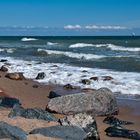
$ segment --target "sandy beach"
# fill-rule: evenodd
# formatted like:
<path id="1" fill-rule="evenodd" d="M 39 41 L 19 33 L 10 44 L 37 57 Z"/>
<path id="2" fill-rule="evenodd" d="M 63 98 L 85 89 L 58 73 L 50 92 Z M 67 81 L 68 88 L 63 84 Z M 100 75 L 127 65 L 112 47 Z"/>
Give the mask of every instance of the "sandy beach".
<path id="1" fill-rule="evenodd" d="M 0 90 L 1 88 L 0 96 L 5 96 L 14 97 L 20 100 L 22 104 L 23 107 L 28 108 L 33 108 L 35 107 L 45 109 L 48 101 L 48 96 L 50 91 L 55 91 L 64 94 L 70 93 L 70 91 L 68 91 L 59 86 L 49 85 L 42 85 L 37 82 L 30 80 L 25 80 L 17 81 L 6 78 L 5 77 L 6 72 L 0 72 L 1 77 L 0 80 Z M 139 101 L 131 100 L 119 99 L 118 101 L 119 111 L 119 115 L 117 115 L 118 118 L 122 120 L 135 122 L 134 123 L 134 125 L 123 126 L 129 129 L 135 130 L 140 133 L 140 108 L 139 110 L 140 103 Z M 0 110 L 1 114 L 0 116 L 1 120 L 9 122 L 11 124 L 17 125 L 17 126 L 21 127 L 21 125 L 23 126 L 22 128 L 28 131 L 35 127 L 36 126 L 52 126 L 57 124 L 54 124 L 46 123 L 42 121 L 35 120 L 29 121 L 31 120 L 24 121 L 26 120 L 22 118 L 13 121 L 7 118 L 5 118 L 6 114 L 8 114 L 9 110 L 2 109 Z M 123 138 L 113 138 L 106 136 L 105 132 L 103 131 L 109 126 L 105 124 L 104 125 L 103 120 L 106 117 L 96 117 L 97 124 L 98 128 L 98 130 L 101 140 L 110 140 L 114 139 L 123 140 Z M 54 114 L 58 117 L 62 117 L 62 115 L 56 114 Z M 30 128 L 28 124 L 32 124 Z M 41 137 L 37 138 L 41 140 Z M 74 91 L 77 92 L 79 91 Z"/>

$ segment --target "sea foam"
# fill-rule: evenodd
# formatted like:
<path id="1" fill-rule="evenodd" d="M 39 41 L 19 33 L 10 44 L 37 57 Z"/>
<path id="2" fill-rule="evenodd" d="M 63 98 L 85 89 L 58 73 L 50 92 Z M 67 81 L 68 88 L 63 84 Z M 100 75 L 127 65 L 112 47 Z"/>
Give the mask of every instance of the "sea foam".
<path id="1" fill-rule="evenodd" d="M 82 88 L 89 88 L 98 89 L 102 87 L 105 87 L 110 89 L 114 92 L 129 95 L 136 95 L 136 94 L 140 95 L 140 85 L 139 87 L 140 79 L 140 74 L 135 72 L 118 72 L 110 70 L 105 69 L 93 68 L 80 67 L 72 66 L 64 64 L 56 63 L 38 63 L 35 61 L 30 61 L 18 60 L 8 57 L 10 58 L 3 58 L 8 60 L 8 63 L 12 64 L 11 65 L 7 66 L 9 68 L 9 72 L 23 72 L 25 77 L 30 78 L 35 80 L 35 78 L 39 72 L 45 72 L 46 76 L 43 80 L 39 80 L 37 81 L 42 83 L 49 84 L 56 84 L 63 85 L 68 84 L 68 83 L 76 86 L 80 86 Z M 89 85 L 85 85 L 81 83 L 81 79 L 90 79 L 90 77 L 94 77 L 92 76 L 96 76 L 100 79 L 97 81 L 93 81 L 91 80 L 91 84 Z M 113 77 L 113 80 L 107 81 L 103 81 L 103 76 L 109 76 Z M 88 71 L 83 73 L 83 69 L 84 70 Z M 57 65 L 57 68 L 52 66 Z M 0 65 L 4 65 L 1 62 Z"/>
<path id="2" fill-rule="evenodd" d="M 20 40 L 22 41 L 26 41 L 24 42 L 29 41 L 35 41 L 39 39 L 33 38 L 29 38 L 25 37 Z"/>

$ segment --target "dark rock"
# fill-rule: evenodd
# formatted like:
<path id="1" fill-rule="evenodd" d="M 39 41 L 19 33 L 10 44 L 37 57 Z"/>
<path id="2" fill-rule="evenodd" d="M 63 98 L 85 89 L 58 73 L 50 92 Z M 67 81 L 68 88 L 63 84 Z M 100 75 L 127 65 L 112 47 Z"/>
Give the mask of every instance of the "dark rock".
<path id="1" fill-rule="evenodd" d="M 42 109 L 38 109 L 36 108 L 32 109 L 28 108 L 30 109 L 25 109 L 19 105 L 15 105 L 12 110 L 9 114 L 8 117 L 12 118 L 18 116 L 19 116 L 30 119 L 40 119 L 50 121 L 58 121 L 58 119 L 56 118 L 50 113 Z"/>
<path id="2" fill-rule="evenodd" d="M 17 104 L 20 105 L 21 104 L 19 100 L 15 98 L 5 97 L 0 97 L 0 106 L 5 107 L 13 108 L 12 107 Z"/>
<path id="3" fill-rule="evenodd" d="M 88 93 L 92 92 L 91 93 L 94 91 L 96 91 L 96 89 L 87 88 L 83 88 L 82 91 L 83 92 Z"/>
<path id="4" fill-rule="evenodd" d="M 105 81 L 109 81 L 114 79 L 110 76 L 102 76 L 104 82 Z"/>
<path id="5" fill-rule="evenodd" d="M 50 137 L 53 137 L 65 140 L 84 140 L 84 139 L 86 136 L 86 132 L 82 131 L 84 130 L 76 126 L 51 126 L 53 127 L 42 128 L 38 128 L 31 131 L 30 134 L 39 134 Z"/>
<path id="6" fill-rule="evenodd" d="M 82 79 L 82 81 L 81 82 L 86 85 L 90 85 L 91 81 L 88 79 Z"/>
<path id="7" fill-rule="evenodd" d="M 59 120 L 60 124 L 64 126 L 76 126 L 82 129 L 86 132 L 86 137 L 85 139 L 95 140 L 99 140 L 99 135 L 98 135 L 96 122 L 93 116 L 91 115 L 89 115 L 85 113 L 79 113 L 81 114 L 72 115 L 68 116 L 65 118 Z"/>
<path id="8" fill-rule="evenodd" d="M 53 65 L 50 67 L 59 67 L 57 65 Z"/>
<path id="9" fill-rule="evenodd" d="M 10 138 L 12 140 L 27 140 L 27 138 L 26 131 L 25 133 L 22 129 L 15 126 L 10 125 L 5 122 L 0 122 L 0 139 Z"/>
<path id="10" fill-rule="evenodd" d="M 37 77 L 35 79 L 39 80 L 40 79 L 44 79 L 46 75 L 44 72 L 40 72 L 42 73 L 38 73 Z"/>
<path id="11" fill-rule="evenodd" d="M 100 79 L 97 77 L 91 77 L 90 80 L 98 81 Z"/>
<path id="12" fill-rule="evenodd" d="M 114 137 L 121 137 L 126 138 L 133 139 L 137 140 L 136 139 L 140 138 L 140 137 L 139 133 L 133 130 L 131 130 L 125 129 L 119 126 L 114 126 L 112 127 L 108 127 L 105 131 L 107 136 Z"/>
<path id="13" fill-rule="evenodd" d="M 7 62 L 9 60 L 5 59 L 1 59 L 0 62 Z"/>
<path id="14" fill-rule="evenodd" d="M 72 84 L 67 84 L 63 86 L 63 88 L 69 90 L 76 89 L 76 87 L 71 85 Z"/>
<path id="15" fill-rule="evenodd" d="M 40 87 L 39 86 L 35 84 L 31 87 L 36 88 Z"/>
<path id="16" fill-rule="evenodd" d="M 109 124 L 115 126 L 116 125 L 117 126 L 122 125 L 126 125 L 135 124 L 132 122 L 125 121 L 119 120 L 120 119 L 113 117 L 115 116 L 108 116 L 110 117 L 106 117 L 103 121 L 104 123 Z"/>
<path id="17" fill-rule="evenodd" d="M 8 70 L 8 68 L 3 65 L 0 69 L 0 71 L 5 72 L 9 71 Z"/>
<path id="18" fill-rule="evenodd" d="M 63 114 L 73 114 L 87 112 L 93 113 L 93 115 L 106 115 L 113 114 L 118 112 L 118 108 L 115 96 L 113 94 L 109 89 L 105 88 L 102 88 L 98 90 L 88 94 L 84 93 L 80 93 L 68 95 L 63 96 L 51 99 L 50 100 L 48 103 L 47 108 L 48 110 Z"/>
<path id="19" fill-rule="evenodd" d="M 85 73 L 89 72 L 86 70 L 81 71 L 84 73 Z"/>
<path id="20" fill-rule="evenodd" d="M 9 73 L 5 75 L 5 77 L 10 79 L 13 80 L 24 80 L 25 78 L 23 75 L 23 73 Z"/>
<path id="21" fill-rule="evenodd" d="M 58 97 L 62 96 L 53 91 L 50 91 L 48 98 L 50 99 Z"/>

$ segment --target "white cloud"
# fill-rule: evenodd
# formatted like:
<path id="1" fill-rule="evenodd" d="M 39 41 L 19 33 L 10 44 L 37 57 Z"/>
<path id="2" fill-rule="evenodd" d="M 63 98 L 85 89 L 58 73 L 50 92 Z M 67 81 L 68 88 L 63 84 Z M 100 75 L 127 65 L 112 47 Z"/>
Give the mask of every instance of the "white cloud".
<path id="1" fill-rule="evenodd" d="M 111 25 L 107 26 L 101 26 L 93 25 L 92 25 L 85 26 L 85 29 L 95 29 L 102 30 L 100 29 L 105 30 L 117 30 L 128 29 L 126 27 L 118 26 L 109 26 Z"/>
<path id="2" fill-rule="evenodd" d="M 64 29 L 79 29 L 83 28 L 79 25 L 68 25 L 64 26 Z"/>

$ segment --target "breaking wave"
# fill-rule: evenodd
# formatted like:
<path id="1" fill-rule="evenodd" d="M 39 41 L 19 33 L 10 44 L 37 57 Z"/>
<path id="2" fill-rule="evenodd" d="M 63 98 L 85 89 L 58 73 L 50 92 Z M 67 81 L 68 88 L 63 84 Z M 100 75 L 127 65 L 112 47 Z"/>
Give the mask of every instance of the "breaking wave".
<path id="1" fill-rule="evenodd" d="M 68 47 L 71 48 L 76 48 L 87 47 L 91 47 L 95 45 L 92 44 L 80 43 L 75 43 L 77 44 L 73 44 Z"/>
<path id="2" fill-rule="evenodd" d="M 33 38 L 29 38 L 25 37 L 20 40 L 25 42 L 28 41 L 35 41 L 39 39 Z"/>
<path id="3" fill-rule="evenodd" d="M 107 56 L 101 55 L 88 54 L 80 53 L 67 52 L 61 51 L 47 50 L 41 49 L 36 50 L 39 52 L 40 52 L 44 51 L 48 53 L 46 54 L 53 54 L 60 55 L 64 55 L 72 58 L 83 59 L 89 60 L 90 59 L 100 59 L 105 57 Z"/>

